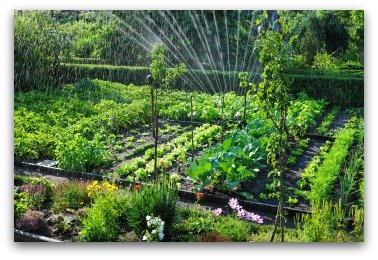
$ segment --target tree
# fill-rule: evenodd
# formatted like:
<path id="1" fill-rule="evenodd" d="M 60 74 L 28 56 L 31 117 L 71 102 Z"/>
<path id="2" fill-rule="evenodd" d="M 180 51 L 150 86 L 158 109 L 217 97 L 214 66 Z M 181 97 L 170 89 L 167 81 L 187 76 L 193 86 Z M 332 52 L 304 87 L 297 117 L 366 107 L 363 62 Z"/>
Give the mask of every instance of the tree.
<path id="1" fill-rule="evenodd" d="M 58 84 L 59 67 L 61 58 L 69 48 L 70 41 L 60 29 L 59 25 L 53 17 L 51 11 L 15 11 L 14 24 L 14 80 L 15 90 L 21 90 L 25 91 L 47 87 Z"/>
<path id="2" fill-rule="evenodd" d="M 285 74 L 285 70 L 291 53 L 288 45 L 283 41 L 283 37 L 281 33 L 267 30 L 260 33 L 258 41 L 256 43 L 259 50 L 259 60 L 263 67 L 263 72 L 261 76 L 262 81 L 258 85 L 256 91 L 257 100 L 259 101 L 265 118 L 272 122 L 276 130 L 271 134 L 269 143 L 267 147 L 268 153 L 268 158 L 274 170 L 272 172 L 279 180 L 279 201 L 275 226 L 271 241 L 273 241 L 279 218 L 281 230 L 281 241 L 284 241 L 283 211 L 284 205 L 284 179 L 287 156 L 287 151 L 290 132 L 287 118 L 290 99 L 289 90 L 290 82 L 288 78 Z"/>

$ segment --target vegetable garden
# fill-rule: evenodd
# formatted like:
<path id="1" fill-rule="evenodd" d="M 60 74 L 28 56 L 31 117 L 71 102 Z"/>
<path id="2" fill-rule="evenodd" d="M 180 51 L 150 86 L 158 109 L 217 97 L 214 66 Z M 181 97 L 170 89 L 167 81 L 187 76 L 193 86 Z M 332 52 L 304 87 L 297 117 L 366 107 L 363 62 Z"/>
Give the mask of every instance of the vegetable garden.
<path id="1" fill-rule="evenodd" d="M 254 48 L 252 53 L 244 52 L 244 61 L 249 54 L 258 64 L 253 67 L 236 65 L 234 71 L 226 70 L 224 63 L 217 69 L 213 59 L 212 69 L 194 68 L 194 64 L 179 53 L 169 38 L 165 44 L 153 42 L 148 50 L 147 61 L 136 50 L 147 46 L 140 44 L 122 43 L 135 52 L 130 59 L 137 66 L 149 64 L 147 79 L 143 67 L 121 67 L 120 60 L 94 53 L 116 54 L 106 48 L 122 48 L 111 41 L 105 46 L 95 42 L 89 46 L 87 31 L 75 45 L 76 56 L 86 46 L 93 57 L 73 58 L 63 52 L 65 41 L 58 40 L 62 33 L 75 33 L 80 23 L 93 29 L 95 33 L 105 33 L 103 21 L 116 15 L 111 33 L 120 33 L 114 28 L 129 29 L 126 39 L 134 37 L 132 26 L 139 18 L 129 21 L 122 12 L 55 13 L 31 12 L 15 13 L 15 41 L 22 37 L 24 22 L 31 21 L 56 33 L 46 40 L 62 42 L 60 52 L 51 52 L 45 63 L 57 56 L 55 75 L 45 71 L 45 82 L 37 82 L 37 78 L 20 78 L 17 60 L 23 55 L 15 53 L 14 136 L 15 175 L 14 180 L 14 203 L 15 237 L 27 237 L 36 234 L 62 241 L 134 241 L 221 242 L 241 241 L 260 242 L 361 242 L 364 238 L 364 147 L 363 70 L 324 69 L 320 76 L 288 72 L 302 70 L 292 45 L 287 44 L 290 13 L 280 13 L 280 31 L 276 31 L 271 12 L 253 11 L 253 19 L 246 13 L 239 13 L 238 19 L 251 24 L 258 22 L 262 27 L 252 45 L 249 35 L 242 35 L 238 26 L 238 40 L 247 42 L 245 46 L 237 44 L 234 50 Z M 74 74 L 74 70 L 97 63 L 110 62 L 104 58 L 112 60 L 117 73 L 104 69 L 92 74 Z M 313 57 L 320 67 L 322 57 L 329 66 L 336 66 L 336 61 L 321 50 Z M 161 38 L 165 36 L 152 11 L 149 31 L 157 30 Z M 324 86 L 331 89 L 335 83 L 334 94 L 322 96 Z M 28 60 L 41 61 L 35 48 Z M 195 27 L 204 46 L 208 46 L 207 38 Z M 314 94 L 315 86 L 312 77 L 319 78 L 319 93 Z M 214 27 L 221 14 L 205 11 L 214 15 Z M 23 70 L 38 76 L 36 72 L 24 65 Z M 189 18 L 200 19 L 195 11 Z M 355 34 L 351 42 L 358 47 Z M 174 17 L 175 13 L 158 13 Z M 50 20 L 37 20 L 46 15 Z M 311 13 L 305 22 L 311 23 Z M 360 64 L 349 60 L 347 64 Z M 309 88 L 304 82 L 314 84 Z M 346 92 L 338 90 L 343 85 Z M 206 81 L 214 84 L 211 89 Z M 208 56 L 213 54 L 209 46 Z M 88 64 L 74 64 L 80 61 Z M 226 11 L 223 20 L 227 21 Z"/>

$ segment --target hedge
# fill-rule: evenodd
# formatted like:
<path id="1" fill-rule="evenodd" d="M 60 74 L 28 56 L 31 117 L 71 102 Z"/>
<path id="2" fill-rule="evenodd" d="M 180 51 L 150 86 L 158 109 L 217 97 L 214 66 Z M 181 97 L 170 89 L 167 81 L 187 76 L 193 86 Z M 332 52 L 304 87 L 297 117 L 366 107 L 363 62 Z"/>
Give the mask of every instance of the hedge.
<path id="1" fill-rule="evenodd" d="M 364 107 L 364 78 L 350 77 L 336 77 L 326 76 L 304 75 L 289 75 L 292 80 L 291 88 L 293 93 L 298 93 L 304 91 L 310 96 L 314 98 L 319 98 L 324 99 L 334 105 L 345 107 Z"/>
<path id="2" fill-rule="evenodd" d="M 334 105 L 345 107 L 364 107 L 364 80 L 362 71 L 341 73 L 339 72 L 327 72 L 316 70 L 297 70 L 287 74 L 292 80 L 292 93 L 295 94 L 304 91 L 310 96 L 314 98 L 322 98 Z M 97 64 L 67 64 L 61 64 L 61 68 L 60 83 L 72 83 L 82 78 L 94 78 L 128 84 L 143 85 L 147 84 L 146 77 L 150 72 L 148 67 L 125 66 L 120 66 Z M 172 84 L 178 89 L 195 89 L 212 93 L 232 90 L 239 94 L 243 93 L 244 89 L 240 89 L 237 77 L 237 72 L 207 71 L 194 70 L 186 73 Z M 257 84 L 260 78 L 258 73 L 252 73 L 250 80 Z"/>

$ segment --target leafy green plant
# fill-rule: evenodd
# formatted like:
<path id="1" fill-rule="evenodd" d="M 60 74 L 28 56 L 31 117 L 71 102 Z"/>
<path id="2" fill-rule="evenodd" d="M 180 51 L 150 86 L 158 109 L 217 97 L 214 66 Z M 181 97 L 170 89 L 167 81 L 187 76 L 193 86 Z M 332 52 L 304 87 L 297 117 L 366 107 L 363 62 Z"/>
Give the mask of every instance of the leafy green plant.
<path id="1" fill-rule="evenodd" d="M 358 181 L 357 179 L 359 172 L 363 166 L 364 161 L 363 160 L 363 156 L 364 150 L 362 144 L 356 148 L 356 149 L 352 155 L 343 175 L 340 179 L 340 188 L 338 193 L 340 198 L 340 202 L 343 208 L 347 210 L 350 206 L 352 202 L 351 197 L 356 193 L 358 188 L 357 185 Z"/>
<path id="2" fill-rule="evenodd" d="M 329 127 L 332 123 L 334 120 L 340 109 L 340 107 L 334 107 L 331 111 L 331 112 L 327 114 L 327 115 L 324 119 L 321 124 L 317 129 L 318 133 L 322 135 L 325 135 Z"/>
<path id="3" fill-rule="evenodd" d="M 81 221 L 82 228 L 79 235 L 81 241 L 92 242 L 98 242 L 117 241 L 119 233 L 120 224 L 120 220 L 125 217 L 126 211 L 128 207 L 128 203 L 129 199 L 127 193 L 126 194 L 118 192 L 104 192 L 101 196 L 97 196 L 91 208 L 87 212 L 85 216 Z"/>
<path id="4" fill-rule="evenodd" d="M 233 241 L 238 242 L 247 241 L 248 238 L 251 230 L 251 224 L 245 221 L 242 221 L 232 216 L 221 216 L 223 217 L 218 217 L 215 223 L 214 224 L 214 230 L 218 233 L 232 240 Z"/>
<path id="5" fill-rule="evenodd" d="M 28 206 L 28 208 L 35 209 L 42 209 L 43 205 L 47 202 L 51 200 L 52 192 L 52 187 L 49 181 L 45 178 L 36 178 L 32 177 L 34 178 L 27 179 L 26 183 L 21 186 L 20 189 L 24 195 L 24 197 L 25 201 Z"/>
<path id="6" fill-rule="evenodd" d="M 58 183 L 53 189 L 53 196 L 52 200 L 53 200 L 52 208 L 54 212 L 63 212 L 67 210 L 76 210 L 82 207 L 87 206 L 90 200 L 88 196 L 87 187 L 87 183 L 79 181 L 67 181 L 69 182 Z"/>
<path id="7" fill-rule="evenodd" d="M 14 191 L 14 219 L 18 219 L 22 216 L 21 215 L 25 213 L 28 208 L 28 205 L 26 201 L 25 196 L 22 192 L 18 192 Z"/>
<path id="8" fill-rule="evenodd" d="M 344 213 L 342 208 L 340 204 L 332 205 L 332 202 L 324 201 L 320 202 L 319 201 L 312 204 L 312 215 L 302 215 L 301 219 L 297 220 L 299 238 L 304 242 L 344 242 L 348 240 L 346 233 L 344 219 Z"/>
<path id="9" fill-rule="evenodd" d="M 58 143 L 57 147 L 55 151 L 58 160 L 59 166 L 66 169 L 82 171 L 90 171 L 97 168 L 101 166 L 107 165 L 111 161 L 109 152 L 102 144 L 100 135 L 96 135 L 94 139 L 90 141 L 84 137 L 76 133 L 73 138 L 64 142 Z"/>
<path id="10" fill-rule="evenodd" d="M 172 227 L 177 219 L 177 205 L 178 193 L 176 184 L 171 182 L 167 179 L 163 178 L 160 182 L 147 185 L 143 185 L 140 191 L 134 191 L 131 197 L 130 204 L 127 214 L 127 219 L 130 227 L 134 229 L 140 236 L 147 228 L 147 224 L 145 219 L 147 215 L 159 216 L 165 223 L 164 232 L 167 238 L 171 237 Z"/>
<path id="11" fill-rule="evenodd" d="M 316 175 L 311 184 L 311 191 L 309 194 L 309 198 L 313 201 L 324 199 L 329 199 L 331 195 L 332 188 L 334 183 L 338 177 L 341 167 L 345 160 L 349 152 L 349 149 L 352 144 L 354 140 L 355 130 L 353 129 L 343 128 L 345 129 L 340 130 L 336 137 L 334 142 L 328 153 L 324 155 L 324 160 L 322 164 L 318 167 Z"/>

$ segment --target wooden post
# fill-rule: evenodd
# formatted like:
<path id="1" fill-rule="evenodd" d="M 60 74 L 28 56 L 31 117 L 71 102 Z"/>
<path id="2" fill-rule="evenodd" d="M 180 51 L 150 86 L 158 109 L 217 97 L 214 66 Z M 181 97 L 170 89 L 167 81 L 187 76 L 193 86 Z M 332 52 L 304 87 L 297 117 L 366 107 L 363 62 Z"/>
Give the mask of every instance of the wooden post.
<path id="1" fill-rule="evenodd" d="M 158 134 L 158 129 L 159 127 L 158 122 L 158 118 L 159 112 L 157 108 L 157 89 L 155 89 L 155 96 L 154 100 L 155 106 L 154 116 L 155 122 L 154 121 L 155 131 L 154 136 L 155 140 L 154 145 L 154 175 L 153 177 L 156 182 L 158 178 L 157 159 L 157 152 Z"/>
<path id="2" fill-rule="evenodd" d="M 150 86 L 151 104 L 151 127 L 152 137 L 155 138 L 155 105 L 154 88 L 154 80 L 152 76 L 150 75 L 147 76 L 147 81 Z"/>
<path id="3" fill-rule="evenodd" d="M 193 96 L 191 95 L 190 103 L 191 113 L 191 138 L 192 150 L 191 157 L 193 163 L 194 160 L 194 137 L 193 120 Z"/>
<path id="4" fill-rule="evenodd" d="M 225 95 L 223 91 L 222 95 L 221 114 L 221 129 L 222 127 L 221 134 L 221 140 L 223 143 L 224 139 L 224 99 Z"/>
<path id="5" fill-rule="evenodd" d="M 247 90 L 246 88 L 244 95 L 244 105 L 243 120 L 243 126 L 246 126 L 246 104 L 247 94 Z"/>

